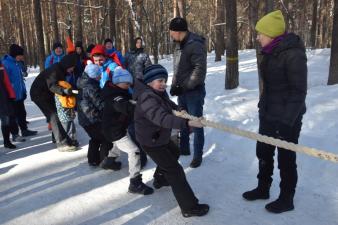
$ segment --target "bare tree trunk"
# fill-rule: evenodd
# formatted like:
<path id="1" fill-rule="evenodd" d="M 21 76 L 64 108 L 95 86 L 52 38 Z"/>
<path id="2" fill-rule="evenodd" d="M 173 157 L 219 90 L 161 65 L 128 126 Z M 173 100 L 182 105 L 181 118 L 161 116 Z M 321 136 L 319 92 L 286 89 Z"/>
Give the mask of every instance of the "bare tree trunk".
<path id="1" fill-rule="evenodd" d="M 35 23 L 37 35 L 38 44 L 37 42 L 38 55 L 40 70 L 43 70 L 44 68 L 45 51 L 44 44 L 44 40 L 42 23 L 41 8 L 40 0 L 33 0 L 33 9 L 35 17 Z"/>
<path id="2" fill-rule="evenodd" d="M 223 56 L 224 54 L 225 47 L 224 32 L 224 24 L 221 24 L 225 22 L 225 17 L 224 0 L 216 0 L 216 23 L 215 27 L 214 25 L 216 34 L 215 49 L 215 61 L 221 61 L 222 54 Z"/>
<path id="3" fill-rule="evenodd" d="M 250 36 L 250 40 L 248 41 L 252 42 L 248 45 L 251 46 L 253 48 L 257 47 L 256 46 L 256 37 L 257 35 L 255 30 L 255 26 L 257 22 L 258 18 L 258 10 L 259 0 L 249 0 L 249 16 Z"/>
<path id="4" fill-rule="evenodd" d="M 53 42 L 55 42 L 60 41 L 59 34 L 58 26 L 57 15 L 57 9 L 56 0 L 51 0 L 51 13 L 52 25 L 53 35 L 54 33 L 53 38 L 54 39 Z"/>
<path id="5" fill-rule="evenodd" d="M 143 16 L 142 9 L 143 0 L 136 0 L 136 20 L 137 20 L 139 25 L 139 29 L 137 31 L 137 36 L 143 36 L 143 32 L 142 19 Z"/>
<path id="6" fill-rule="evenodd" d="M 25 48 L 23 33 L 22 19 L 21 14 L 21 8 L 19 3 L 18 5 L 18 0 L 15 0 L 15 2 L 17 18 L 18 33 L 19 39 L 19 44 Z"/>
<path id="7" fill-rule="evenodd" d="M 265 10 L 266 14 L 273 11 L 274 9 L 274 0 L 265 0 Z"/>
<path id="8" fill-rule="evenodd" d="M 227 36 L 226 47 L 226 70 L 225 89 L 233 89 L 238 87 L 239 83 L 238 59 L 238 48 L 237 25 L 237 13 L 236 0 L 225 0 L 226 14 L 226 32 Z"/>
<path id="9" fill-rule="evenodd" d="M 316 44 L 316 40 L 317 32 L 316 27 L 317 29 L 317 14 L 318 0 L 313 0 L 312 19 L 311 29 L 310 34 L 311 32 L 310 41 L 310 46 L 312 49 L 315 48 Z"/>
<path id="10" fill-rule="evenodd" d="M 116 7 L 115 0 L 109 0 L 109 15 L 108 13 L 109 21 L 109 28 L 110 32 L 109 34 L 111 35 L 109 35 L 111 39 L 113 39 L 114 43 L 116 40 L 116 32 L 115 17 L 115 13 Z"/>
<path id="11" fill-rule="evenodd" d="M 177 0 L 173 0 L 173 16 L 176 17 L 178 16 L 178 12 L 177 14 L 178 10 L 177 5 Z"/>
<path id="12" fill-rule="evenodd" d="M 83 0 L 77 0 L 76 4 L 75 5 L 75 12 L 74 21 L 75 29 L 74 27 L 75 35 L 74 40 L 77 41 L 82 41 L 83 36 L 82 29 L 82 10 L 83 12 L 81 5 L 83 5 Z"/>
<path id="13" fill-rule="evenodd" d="M 330 65 L 329 72 L 328 85 L 331 85 L 338 84 L 338 38 L 338 0 L 334 0 L 333 22 L 332 39 L 331 50 Z"/>
<path id="14" fill-rule="evenodd" d="M 177 0 L 178 7 L 179 11 L 179 16 L 183 18 L 185 18 L 186 14 L 185 5 L 185 0 Z"/>

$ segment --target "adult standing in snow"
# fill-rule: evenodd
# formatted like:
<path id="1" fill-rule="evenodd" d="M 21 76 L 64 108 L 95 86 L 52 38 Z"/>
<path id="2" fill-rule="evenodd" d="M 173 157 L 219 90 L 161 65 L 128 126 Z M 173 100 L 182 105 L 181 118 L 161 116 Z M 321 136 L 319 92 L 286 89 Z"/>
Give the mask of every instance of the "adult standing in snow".
<path id="1" fill-rule="evenodd" d="M 59 63 L 61 60 L 65 55 L 63 48 L 63 45 L 59 42 L 55 42 L 53 45 L 53 49 L 51 53 L 52 54 L 48 56 L 45 61 L 45 69 L 49 68 L 51 66 L 56 63 Z"/>
<path id="2" fill-rule="evenodd" d="M 265 135 L 277 138 L 297 144 L 301 129 L 302 123 L 302 118 L 306 110 L 305 100 L 307 91 L 307 61 L 304 44 L 298 35 L 285 32 L 285 24 L 283 16 L 280 10 L 277 10 L 268 14 L 259 20 L 256 25 L 256 29 L 258 33 L 257 39 L 260 43 L 262 47 L 263 60 L 260 66 L 261 68 L 263 84 L 263 90 L 258 103 L 260 124 L 259 125 L 259 133 Z M 297 173 L 296 156 L 296 152 L 278 148 L 278 167 L 280 171 L 281 182 L 280 183 L 280 193 L 278 199 L 264 206 L 269 212 L 280 213 L 294 209 L 293 201 L 298 177 Z M 271 184 L 274 165 L 273 157 L 274 157 L 275 146 L 257 142 L 256 151 L 257 157 L 259 161 L 258 183 L 258 187 L 250 191 L 244 193 L 243 196 L 247 200 L 268 199 Z"/>
<path id="3" fill-rule="evenodd" d="M 187 20 L 178 17 L 171 20 L 169 27 L 170 35 L 176 43 L 175 53 L 174 70 L 172 85 L 169 93 L 173 96 L 178 96 L 178 103 L 181 108 L 187 111 L 191 115 L 199 117 L 203 116 L 203 111 L 204 99 L 206 94 L 205 87 L 206 65 L 207 53 L 205 43 L 205 38 L 202 37 L 194 33 L 188 31 Z M 195 168 L 200 166 L 202 162 L 203 149 L 204 145 L 204 128 L 193 128 L 194 138 L 194 157 L 189 167 Z M 181 132 L 180 145 L 181 155 L 190 155 L 189 134 L 189 129 L 182 129 Z"/>
<path id="4" fill-rule="evenodd" d="M 125 57 L 126 69 L 132 74 L 134 78 L 143 80 L 143 70 L 148 66 L 152 64 L 152 63 L 149 56 L 144 50 L 143 45 L 143 41 L 141 37 L 137 37 L 134 41 L 134 45 L 130 50 L 130 51 L 126 53 Z"/>
<path id="5" fill-rule="evenodd" d="M 54 97 L 54 94 L 65 95 L 73 95 L 72 89 L 65 89 L 58 85 L 58 81 L 65 81 L 67 74 L 73 72 L 79 56 L 73 53 L 62 58 L 60 62 L 55 64 L 49 68 L 41 72 L 35 79 L 31 86 L 30 93 L 32 101 L 37 105 L 46 117 L 48 121 L 50 121 L 52 129 L 56 142 L 59 151 L 75 151 L 76 147 L 72 145 L 71 140 L 62 126 L 57 114 Z"/>
<path id="6" fill-rule="evenodd" d="M 33 131 L 28 129 L 26 121 L 26 112 L 24 102 L 27 97 L 27 93 L 26 88 L 24 81 L 24 76 L 23 74 L 24 70 L 22 62 L 24 58 L 24 50 L 20 45 L 12 44 L 9 49 L 9 54 L 4 56 L 3 61 L 2 61 L 5 69 L 8 74 L 11 84 L 15 92 L 16 97 L 14 102 L 13 100 L 13 105 L 16 119 L 16 123 L 13 124 L 11 131 L 13 135 L 13 139 L 16 139 L 18 136 L 18 125 L 20 128 L 22 136 L 27 136 L 36 135 L 38 131 Z"/>

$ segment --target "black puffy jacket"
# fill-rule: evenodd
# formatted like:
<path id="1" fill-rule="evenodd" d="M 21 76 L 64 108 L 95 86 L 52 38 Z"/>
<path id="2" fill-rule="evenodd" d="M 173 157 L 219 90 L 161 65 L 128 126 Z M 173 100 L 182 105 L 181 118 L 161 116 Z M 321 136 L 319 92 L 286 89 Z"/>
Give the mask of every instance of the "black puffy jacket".
<path id="1" fill-rule="evenodd" d="M 137 80 L 135 82 L 133 98 L 137 101 L 134 117 L 135 123 L 136 138 L 141 145 L 149 147 L 156 147 L 168 144 L 170 140 L 171 132 L 172 129 L 182 129 L 187 128 L 187 120 L 177 117 L 172 114 L 172 110 L 175 109 L 177 110 L 177 105 L 169 99 L 167 92 L 161 93 L 157 92 L 148 86 Z"/>
<path id="2" fill-rule="evenodd" d="M 148 66 L 152 64 L 148 54 L 143 51 L 143 48 L 139 48 L 141 49 L 135 49 L 128 52 L 125 57 L 125 61 L 127 70 L 132 74 L 134 78 L 143 80 L 143 70 Z"/>
<path id="3" fill-rule="evenodd" d="M 307 92 L 307 59 L 304 44 L 298 36 L 290 32 L 273 50 L 271 54 L 264 54 L 262 62 L 260 66 L 262 74 L 263 84 L 263 90 L 258 105 L 260 118 L 273 122 L 280 122 L 292 127 L 295 121 L 306 112 L 305 100 Z"/>
<path id="4" fill-rule="evenodd" d="M 64 56 L 60 62 L 54 64 L 50 67 L 43 71 L 36 77 L 31 86 L 30 92 L 31 98 L 34 102 L 35 99 L 54 99 L 54 94 L 64 95 L 63 88 L 58 85 L 58 81 L 66 81 L 67 69 L 75 67 L 77 63 L 78 57 L 75 53 Z"/>
<path id="5" fill-rule="evenodd" d="M 116 141 L 126 136 L 128 126 L 132 120 L 134 115 L 134 111 L 135 105 L 130 102 L 131 96 L 128 91 L 120 88 L 114 85 L 109 82 L 107 82 L 102 91 L 102 95 L 104 99 L 104 106 L 102 120 L 102 127 L 105 138 L 109 141 L 112 142 Z"/>
<path id="6" fill-rule="evenodd" d="M 206 75 L 207 57 L 207 53 L 205 41 L 205 38 L 193 33 L 188 32 L 186 36 L 182 42 L 176 44 L 174 62 L 174 74 L 173 79 L 172 86 L 176 86 L 179 85 L 183 90 L 185 92 L 189 91 L 204 85 Z"/>
<path id="7" fill-rule="evenodd" d="M 79 93 L 77 96 L 77 104 L 78 116 L 79 124 L 84 127 L 84 126 L 88 126 L 96 123 L 101 122 L 102 114 L 104 103 L 103 99 L 100 94 L 101 90 L 99 85 L 99 81 L 92 79 L 84 72 L 77 82 L 77 86 L 79 89 Z"/>

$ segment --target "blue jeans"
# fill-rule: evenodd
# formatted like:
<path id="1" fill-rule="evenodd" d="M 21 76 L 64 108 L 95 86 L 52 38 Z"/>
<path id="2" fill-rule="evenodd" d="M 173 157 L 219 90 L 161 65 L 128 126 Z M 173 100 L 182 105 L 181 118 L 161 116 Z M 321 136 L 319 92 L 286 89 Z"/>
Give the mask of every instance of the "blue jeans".
<path id="1" fill-rule="evenodd" d="M 203 116 L 203 111 L 204 99 L 206 95 L 205 86 L 201 86 L 193 90 L 185 93 L 178 97 L 178 104 L 181 109 L 186 110 L 189 114 L 194 116 L 199 117 Z M 194 141 L 193 145 L 194 149 L 194 158 L 202 157 L 204 144 L 204 128 L 193 128 L 194 137 Z M 180 147 L 181 151 L 186 152 L 190 152 L 189 135 L 189 129 L 182 129 L 181 132 L 180 143 Z"/>

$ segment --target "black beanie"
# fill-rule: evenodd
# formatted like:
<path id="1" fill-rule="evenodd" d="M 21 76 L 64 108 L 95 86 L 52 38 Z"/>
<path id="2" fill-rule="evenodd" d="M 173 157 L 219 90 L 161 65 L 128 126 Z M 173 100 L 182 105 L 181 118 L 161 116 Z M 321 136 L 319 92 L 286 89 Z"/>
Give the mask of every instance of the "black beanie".
<path id="1" fill-rule="evenodd" d="M 104 40 L 104 45 L 109 42 L 113 44 L 113 43 L 112 39 L 108 38 Z"/>
<path id="2" fill-rule="evenodd" d="M 24 55 L 24 49 L 18 45 L 16 44 L 12 44 L 9 49 L 9 55 L 13 57 L 14 58 L 19 55 Z"/>
<path id="3" fill-rule="evenodd" d="M 86 51 L 87 53 L 91 53 L 92 50 L 95 46 L 95 44 L 91 44 L 87 47 Z"/>
<path id="4" fill-rule="evenodd" d="M 61 67 L 65 70 L 67 70 L 69 68 L 74 67 L 76 66 L 79 59 L 79 56 L 73 52 L 74 53 L 71 53 L 63 57 L 60 62 Z"/>
<path id="5" fill-rule="evenodd" d="M 82 48 L 83 47 L 82 42 L 83 41 L 76 41 L 75 46 L 76 47 L 81 47 Z"/>
<path id="6" fill-rule="evenodd" d="M 63 48 L 63 45 L 59 42 L 55 42 L 53 45 L 53 50 L 54 50 L 59 47 L 62 48 Z"/>
<path id="7" fill-rule="evenodd" d="M 169 30 L 176 31 L 188 31 L 188 27 L 187 22 L 184 18 L 179 17 L 175 17 L 177 18 L 172 19 L 169 26 Z"/>

